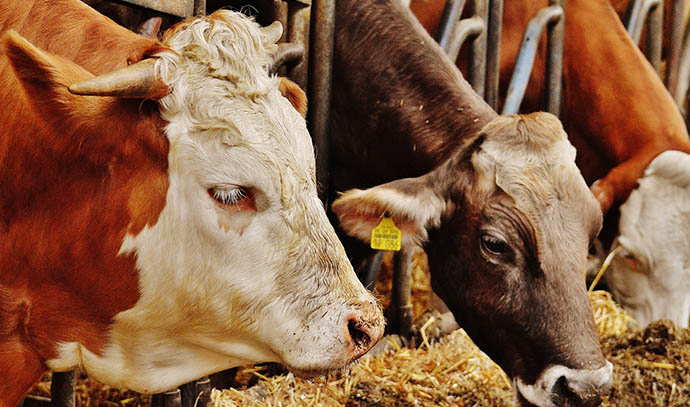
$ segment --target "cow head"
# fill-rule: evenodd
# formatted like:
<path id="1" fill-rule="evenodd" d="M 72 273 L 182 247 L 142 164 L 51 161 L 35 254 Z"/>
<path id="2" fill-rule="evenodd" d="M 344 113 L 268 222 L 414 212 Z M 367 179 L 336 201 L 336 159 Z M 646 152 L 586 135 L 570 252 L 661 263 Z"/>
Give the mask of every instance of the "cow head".
<path id="1" fill-rule="evenodd" d="M 590 242 L 598 234 L 602 219 L 601 211 L 574 164 L 575 154 L 558 120 L 551 115 L 542 113 L 526 116 L 498 117 L 488 123 L 478 137 L 439 167 L 420 177 L 395 181 L 366 190 L 348 191 L 332 205 L 340 219 L 341 226 L 354 236 L 366 241 L 384 211 L 391 215 L 402 231 L 406 245 L 428 239 L 425 245 L 429 257 L 432 285 L 476 343 L 513 378 L 519 399 L 539 406 L 590 405 L 599 399 L 599 393 L 608 391 L 611 381 L 612 366 L 602 357 L 585 288 L 585 263 Z"/>
<path id="2" fill-rule="evenodd" d="M 80 366 L 100 381 L 148 393 L 162 391 L 198 377 L 233 366 L 266 361 L 281 362 L 297 372 L 307 374 L 344 366 L 373 346 L 383 333 L 383 315 L 371 294 L 359 283 L 317 195 L 314 152 L 304 120 L 279 91 L 279 80 L 266 72 L 277 35 L 263 33 L 258 25 L 237 13 L 221 10 L 210 17 L 188 21 L 166 33 L 163 43 L 167 49 L 158 52 L 149 67 L 155 75 L 137 76 L 144 86 L 130 85 L 128 99 L 101 95 L 122 95 L 111 86 L 122 79 L 119 74 L 109 74 L 103 91 L 99 80 L 70 61 L 42 52 L 14 33 L 5 40 L 5 48 L 30 103 L 56 139 L 82 140 L 82 144 L 54 152 L 75 155 L 64 163 L 66 171 L 82 159 L 99 174 L 92 188 L 83 188 L 81 198 L 94 196 L 107 202 L 93 205 L 81 239 L 104 239 L 117 242 L 118 247 L 89 252 L 89 256 L 108 256 L 102 264 L 134 263 L 105 275 L 90 288 L 114 287 L 134 276 L 127 291 L 133 302 L 100 319 L 108 321 L 102 342 L 82 340 L 79 332 L 66 331 L 46 365 L 56 371 Z M 104 290 L 90 305 L 96 311 L 111 294 Z M 139 222 L 131 215 L 143 208 L 155 214 Z M 165 162 L 153 162 L 147 154 L 155 150 L 164 151 Z M 141 97 L 158 99 L 158 109 L 149 109 Z M 70 94 L 66 86 L 85 80 L 71 89 L 90 96 Z M 86 264 L 83 275 L 86 279 L 96 266 Z M 140 176 L 144 169 L 153 168 L 148 176 Z M 111 185 L 122 185 L 114 192 Z"/>
<path id="3" fill-rule="evenodd" d="M 617 300 L 642 327 L 654 321 L 663 318 L 672 320 L 678 327 L 687 328 L 690 315 L 690 235 L 690 155 L 679 151 L 667 151 L 656 157 L 650 164 L 642 177 L 638 180 L 639 188 L 632 191 L 627 201 L 620 207 L 619 234 L 614 243 L 618 251 L 611 263 L 611 269 L 606 273 L 607 282 Z"/>

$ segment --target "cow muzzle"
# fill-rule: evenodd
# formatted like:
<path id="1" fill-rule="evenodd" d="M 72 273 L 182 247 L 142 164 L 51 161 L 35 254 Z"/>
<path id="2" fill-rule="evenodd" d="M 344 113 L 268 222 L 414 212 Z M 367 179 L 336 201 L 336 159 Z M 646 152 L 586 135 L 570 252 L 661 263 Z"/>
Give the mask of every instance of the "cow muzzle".
<path id="1" fill-rule="evenodd" d="M 612 387 L 613 375 L 613 366 L 608 360 L 601 368 L 592 370 L 584 369 L 573 369 L 560 365 L 553 365 L 546 369 L 532 385 L 526 384 L 519 376 L 513 380 L 517 398 L 523 406 L 532 405 L 539 407 L 575 406 L 580 407 L 595 407 L 600 405 L 602 396 L 608 395 Z"/>
<path id="2" fill-rule="evenodd" d="M 349 360 L 352 361 L 360 357 L 370 350 L 380 339 L 384 333 L 385 323 L 381 310 L 377 303 L 373 299 L 364 303 L 360 310 L 352 313 L 346 318 L 346 328 L 344 332 L 345 338 L 350 356 Z"/>

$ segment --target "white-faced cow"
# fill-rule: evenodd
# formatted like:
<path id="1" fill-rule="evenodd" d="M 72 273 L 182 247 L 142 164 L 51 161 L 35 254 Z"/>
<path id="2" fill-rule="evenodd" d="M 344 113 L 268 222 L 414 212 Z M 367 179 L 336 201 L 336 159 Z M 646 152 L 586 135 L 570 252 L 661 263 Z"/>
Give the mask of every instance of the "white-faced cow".
<path id="1" fill-rule="evenodd" d="M 679 327 L 687 328 L 690 312 L 690 155 L 677 151 L 667 151 L 656 157 L 639 180 L 639 187 L 632 191 L 628 199 L 620 208 L 619 234 L 614 242 L 614 248 L 619 247 L 619 252 L 612 261 L 611 268 L 606 275 L 609 284 L 616 298 L 642 327 L 661 318 L 669 318 Z"/>
<path id="2" fill-rule="evenodd" d="M 332 167 L 334 190 L 350 190 L 333 203 L 333 209 L 349 234 L 365 241 L 386 212 L 402 230 L 405 245 L 422 240 L 429 256 L 432 285 L 476 343 L 513 378 L 519 401 L 539 406 L 594 406 L 611 386 L 612 368 L 601 353 L 585 288 L 585 266 L 589 246 L 601 227 L 602 213 L 575 164 L 575 151 L 557 119 L 549 114 L 499 117 L 473 92 L 460 73 L 399 0 L 341 0 L 337 2 L 332 119 Z"/>
<path id="3" fill-rule="evenodd" d="M 1 407 L 13 407 L 46 369 L 62 371 L 79 367 L 105 383 L 149 393 L 162 391 L 209 373 L 237 365 L 265 361 L 279 361 L 299 373 L 309 374 L 345 365 L 368 350 L 383 334 L 383 317 L 372 296 L 359 283 L 317 197 L 313 148 L 303 119 L 278 90 L 278 79 L 267 74 L 276 34 L 229 10 L 183 23 L 168 31 L 160 44 L 119 27 L 77 0 L 33 1 L 4 1 L 0 3 L 0 168 L 0 398 Z"/>

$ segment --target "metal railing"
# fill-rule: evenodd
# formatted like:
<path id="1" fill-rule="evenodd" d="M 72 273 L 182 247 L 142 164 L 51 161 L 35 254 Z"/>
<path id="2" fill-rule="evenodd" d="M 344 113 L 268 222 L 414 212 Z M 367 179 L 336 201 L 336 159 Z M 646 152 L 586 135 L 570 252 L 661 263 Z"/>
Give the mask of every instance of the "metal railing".
<path id="1" fill-rule="evenodd" d="M 628 33 L 635 43 L 639 45 L 645 25 L 647 26 L 646 39 L 645 54 L 656 71 L 661 75 L 661 62 L 663 39 L 663 0 L 631 0 L 626 11 L 625 23 Z"/>
<path id="2" fill-rule="evenodd" d="M 460 19 L 466 4 L 466 0 L 447 0 L 437 31 L 436 40 L 453 61 L 456 60 L 464 43 L 468 40 L 472 40 L 470 46 L 471 62 L 469 66 L 468 79 L 476 93 L 484 98 L 485 92 L 487 42 L 487 33 L 489 10 L 489 0 L 473 0 L 474 15 L 469 18 Z"/>
<path id="3" fill-rule="evenodd" d="M 540 10 L 530 21 L 525 31 L 502 111 L 501 114 L 513 114 L 518 112 L 528 84 L 534 64 L 539 43 L 546 27 L 547 30 L 547 58 L 546 63 L 545 110 L 550 112 L 557 116 L 560 116 L 562 65 L 563 67 L 563 50 L 565 31 L 565 0 L 550 0 L 550 6 Z"/>

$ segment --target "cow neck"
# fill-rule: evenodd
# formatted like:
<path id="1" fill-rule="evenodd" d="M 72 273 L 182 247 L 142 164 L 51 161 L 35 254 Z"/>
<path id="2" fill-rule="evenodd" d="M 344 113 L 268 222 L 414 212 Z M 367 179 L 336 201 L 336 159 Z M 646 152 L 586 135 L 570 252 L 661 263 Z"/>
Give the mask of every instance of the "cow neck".
<path id="1" fill-rule="evenodd" d="M 372 183 L 387 181 L 402 176 L 417 176 L 430 170 L 446 159 L 458 148 L 478 133 L 496 114 L 471 88 L 453 64 L 407 9 L 403 8 L 398 1 L 346 0 L 337 2 L 333 105 L 334 122 L 332 128 L 333 133 L 345 131 L 366 140 L 365 146 L 358 146 L 351 153 L 363 156 L 370 171 L 368 176 Z M 385 152 L 384 164 L 377 167 L 375 154 Z M 346 112 L 351 118 L 353 114 L 362 119 L 346 121 L 343 117 Z M 347 144 L 355 137 L 343 137 L 339 144 Z"/>
<path id="2" fill-rule="evenodd" d="M 155 107 L 136 100 L 101 99 L 106 105 L 88 118 L 78 114 L 78 104 L 69 106 L 77 110 L 49 112 L 51 103 L 31 102 L 28 98 L 42 96 L 25 93 L 4 56 L 0 60 L 0 99 L 7 102 L 0 114 L 0 250 L 0 310 L 10 310 L 12 315 L 0 321 L 10 321 L 12 326 L 0 325 L 0 355 L 6 345 L 17 342 L 26 343 L 25 332 L 31 332 L 32 342 L 26 346 L 45 360 L 56 357 L 56 343 L 78 342 L 94 353 L 100 353 L 106 344 L 108 328 L 115 315 L 134 306 L 140 295 L 135 253 L 119 255 L 124 236 L 138 234 L 144 227 L 154 225 L 165 205 L 168 186 L 167 167 L 168 142 L 163 133 L 164 124 Z M 4 5 L 24 2 L 3 2 L 0 6 L 0 26 L 30 20 L 31 26 L 13 27 L 40 48 L 80 63 L 93 72 L 108 71 L 150 51 L 151 41 L 141 42 L 78 1 L 59 0 L 61 6 L 69 16 L 84 16 L 87 35 L 64 23 L 67 17 L 55 18 L 53 6 L 45 2 L 33 2 L 29 13 L 22 7 L 24 15 L 11 15 L 12 8 Z M 57 120 L 60 114 L 65 114 L 65 120 Z"/>
<path id="3" fill-rule="evenodd" d="M 79 0 L 55 0 L 51 1 L 27 0 L 3 0 L 0 5 L 0 35 L 10 28 L 17 31 L 30 42 L 47 52 L 71 60 L 96 75 L 108 72 L 140 60 L 144 57 L 166 49 L 154 40 L 140 36 L 116 24 Z M 56 17 L 55 10 L 60 10 L 60 15 Z"/>

